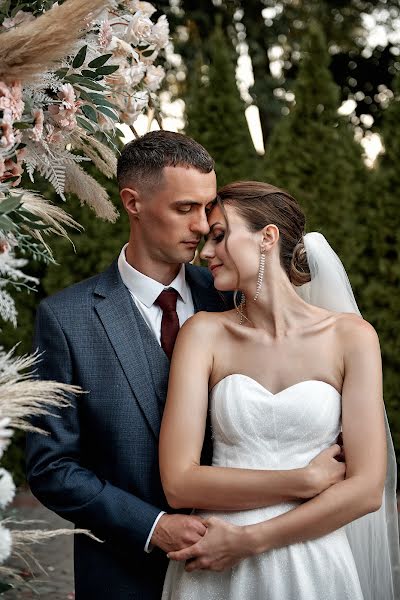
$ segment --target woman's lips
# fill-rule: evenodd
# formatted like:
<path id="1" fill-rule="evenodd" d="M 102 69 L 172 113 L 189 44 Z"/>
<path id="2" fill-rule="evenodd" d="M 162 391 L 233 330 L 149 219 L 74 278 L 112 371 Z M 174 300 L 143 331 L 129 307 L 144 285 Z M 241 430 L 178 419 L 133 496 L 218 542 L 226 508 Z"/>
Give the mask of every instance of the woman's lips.
<path id="1" fill-rule="evenodd" d="M 223 265 L 221 264 L 217 265 L 210 266 L 210 269 L 213 274 L 215 273 L 216 269 L 220 268 Z"/>

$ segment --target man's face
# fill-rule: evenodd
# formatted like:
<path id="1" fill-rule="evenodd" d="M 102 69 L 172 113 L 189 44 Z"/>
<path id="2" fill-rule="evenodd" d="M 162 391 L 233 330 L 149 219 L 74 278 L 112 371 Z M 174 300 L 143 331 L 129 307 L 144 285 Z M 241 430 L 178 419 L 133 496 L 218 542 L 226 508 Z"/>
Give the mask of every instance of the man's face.
<path id="1" fill-rule="evenodd" d="M 194 257 L 196 248 L 202 236 L 208 233 L 209 229 L 206 213 L 207 208 L 216 195 L 216 177 L 214 171 L 206 174 L 195 169 L 176 166 L 163 168 L 163 179 L 160 186 L 155 187 L 153 191 L 145 191 L 137 204 L 138 212 L 135 220 L 133 233 L 136 244 L 141 244 L 141 249 L 152 261 L 173 264 L 186 263 L 191 261 Z"/>

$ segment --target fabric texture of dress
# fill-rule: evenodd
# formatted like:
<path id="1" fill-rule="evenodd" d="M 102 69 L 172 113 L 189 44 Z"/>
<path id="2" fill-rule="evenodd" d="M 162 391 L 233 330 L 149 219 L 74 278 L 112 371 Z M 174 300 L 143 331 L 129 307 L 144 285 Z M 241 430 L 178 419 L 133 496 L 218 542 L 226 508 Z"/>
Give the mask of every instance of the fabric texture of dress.
<path id="1" fill-rule="evenodd" d="M 292 469 L 306 466 L 319 452 L 335 443 L 341 427 L 341 396 L 333 386 L 322 381 L 310 380 L 300 382 L 274 394 L 250 377 L 240 374 L 231 374 L 215 385 L 211 393 L 211 415 L 213 434 L 213 466 L 258 469 Z M 362 600 L 363 596 L 354 560 L 347 538 L 345 527 L 317 539 L 295 544 L 242 560 L 234 569 L 219 573 L 205 570 L 188 573 L 184 571 L 184 563 L 170 561 L 165 581 L 162 600 Z M 205 517 L 216 516 L 237 525 L 254 524 L 277 516 L 295 508 L 300 503 L 291 501 L 260 509 L 228 512 L 217 511 L 196 513 Z"/>

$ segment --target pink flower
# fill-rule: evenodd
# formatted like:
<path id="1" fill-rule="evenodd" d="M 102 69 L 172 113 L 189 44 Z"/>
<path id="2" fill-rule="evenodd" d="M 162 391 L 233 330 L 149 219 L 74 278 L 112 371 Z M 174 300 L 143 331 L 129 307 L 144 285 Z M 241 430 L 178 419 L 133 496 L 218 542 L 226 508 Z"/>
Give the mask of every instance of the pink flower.
<path id="1" fill-rule="evenodd" d="M 0 122 L 0 146 L 7 149 L 12 147 L 16 143 L 16 139 L 15 134 L 13 127 L 13 122 L 11 110 L 6 107 L 3 111 L 3 116 Z"/>
<path id="2" fill-rule="evenodd" d="M 13 120 L 17 120 L 21 119 L 23 112 L 24 107 L 24 103 L 22 99 L 22 87 L 21 82 L 16 81 L 8 85 L 1 81 L 0 82 L 0 110 L 10 109 Z"/>
<path id="3" fill-rule="evenodd" d="M 14 160 L 10 159 L 5 160 L 1 166 L 0 171 L 0 182 L 2 182 L 13 177 L 19 177 L 16 181 L 12 182 L 12 187 L 18 186 L 20 182 L 23 171 L 22 165 L 23 159 L 25 155 L 25 148 L 16 151 L 16 163 Z"/>
<path id="4" fill-rule="evenodd" d="M 43 136 L 43 131 L 44 117 L 42 109 L 35 109 L 31 111 L 35 120 L 33 128 L 31 134 L 31 139 L 37 142 L 41 140 Z"/>
<path id="5" fill-rule="evenodd" d="M 82 102 L 76 99 L 75 92 L 71 84 L 67 83 L 68 84 L 63 84 L 58 94 L 61 101 L 59 105 L 54 104 L 49 106 L 48 111 L 56 125 L 63 129 L 72 130 L 77 126 L 75 114 Z"/>
<path id="6" fill-rule="evenodd" d="M 99 44 L 100 48 L 104 49 L 108 47 L 111 42 L 112 38 L 112 29 L 110 24 L 109 21 L 102 21 L 102 22 L 100 26 L 98 37 L 99 35 Z"/>

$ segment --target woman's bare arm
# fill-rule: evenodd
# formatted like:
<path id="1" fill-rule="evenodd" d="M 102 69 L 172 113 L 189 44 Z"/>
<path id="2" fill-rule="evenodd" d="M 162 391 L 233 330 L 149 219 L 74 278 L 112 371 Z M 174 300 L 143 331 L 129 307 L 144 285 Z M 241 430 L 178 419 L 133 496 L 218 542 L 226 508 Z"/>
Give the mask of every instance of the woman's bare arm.
<path id="1" fill-rule="evenodd" d="M 257 553 L 287 545 L 319 537 L 333 531 L 370 512 L 377 510 L 381 505 L 386 474 L 386 440 L 382 386 L 381 358 L 378 338 L 375 331 L 369 323 L 358 318 L 348 317 L 342 325 L 341 335 L 343 340 L 345 373 L 342 394 L 342 415 L 343 439 L 346 456 L 346 479 L 334 485 L 316 497 L 292 511 L 257 526 L 250 526 L 248 531 L 253 537 L 253 547 Z"/>
<path id="2" fill-rule="evenodd" d="M 239 562 L 242 558 L 292 544 L 317 538 L 329 533 L 368 513 L 377 510 L 381 505 L 386 472 L 386 435 L 385 431 L 380 350 L 377 336 L 373 328 L 366 322 L 356 318 L 346 317 L 342 333 L 345 373 L 342 397 L 343 438 L 347 465 L 346 479 L 334 485 L 316 497 L 289 512 L 258 524 L 241 527 L 236 526 L 214 517 L 208 520 L 206 536 L 190 548 L 168 554 L 174 560 L 191 560 L 186 567 L 187 572 L 204 568 L 218 571 L 230 568 Z"/>
<path id="3" fill-rule="evenodd" d="M 239 510 L 271 505 L 290 499 L 312 497 L 344 477 L 344 466 L 333 458 L 340 451 L 339 446 L 334 446 L 323 453 L 307 467 L 290 470 L 261 470 L 200 466 L 200 457 L 204 439 L 208 404 L 208 392 L 209 380 L 213 365 L 213 351 L 221 331 L 217 316 L 201 313 L 191 318 L 182 328 L 176 342 L 171 367 L 167 399 L 161 428 L 159 446 L 159 457 L 161 477 L 165 493 L 170 506 L 174 508 L 192 508 L 219 510 Z"/>

